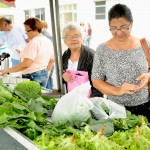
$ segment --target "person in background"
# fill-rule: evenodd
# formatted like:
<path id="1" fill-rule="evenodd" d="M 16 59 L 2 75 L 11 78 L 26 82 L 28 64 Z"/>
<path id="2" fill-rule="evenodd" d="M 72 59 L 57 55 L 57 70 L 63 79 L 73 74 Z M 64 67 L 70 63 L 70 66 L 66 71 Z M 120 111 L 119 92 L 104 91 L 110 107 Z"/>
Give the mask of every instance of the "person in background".
<path id="1" fill-rule="evenodd" d="M 87 34 L 85 38 L 85 45 L 89 47 L 90 46 L 90 42 L 91 38 L 92 30 L 90 23 L 88 23 Z"/>
<path id="2" fill-rule="evenodd" d="M 50 34 L 47 29 L 48 29 L 48 25 L 47 22 L 42 20 L 41 22 L 43 27 L 42 32 L 42 34 L 48 38 L 53 42 L 53 38 Z"/>
<path id="3" fill-rule="evenodd" d="M 19 52 L 24 49 L 24 48 L 29 40 L 27 36 L 23 30 L 23 29 L 13 25 L 12 22 L 12 20 L 5 17 L 1 18 L 0 19 L 0 31 L 3 31 L 2 35 L 0 37 L 0 46 L 1 46 L 5 43 L 7 43 L 7 45 L 11 52 L 11 58 L 12 66 L 14 66 L 20 63 L 20 57 Z"/>
<path id="4" fill-rule="evenodd" d="M 84 22 L 80 22 L 80 25 L 82 33 L 83 43 L 85 42 L 86 34 L 86 28 Z"/>
<path id="5" fill-rule="evenodd" d="M 77 24 L 69 23 L 64 27 L 62 35 L 63 35 L 64 41 L 64 42 L 68 48 L 63 54 L 62 58 L 63 62 L 63 75 L 62 75 L 64 82 L 67 88 L 67 83 L 72 81 L 73 80 L 71 75 L 67 72 L 65 71 L 68 69 L 72 70 L 87 71 L 92 88 L 91 87 L 92 91 L 91 97 L 97 96 L 101 97 L 102 95 L 101 93 L 92 86 L 91 77 L 92 64 L 93 64 L 94 53 L 95 51 L 83 45 L 83 37 L 82 32 L 83 34 L 81 27 L 76 25 Z"/>
<path id="6" fill-rule="evenodd" d="M 48 29 L 48 25 L 46 21 L 41 21 L 43 27 L 42 32 L 42 34 L 48 38 L 53 42 L 53 38 L 47 30 Z M 52 91 L 53 83 L 52 74 L 53 76 L 54 69 L 54 65 L 51 70 L 51 72 L 49 72 L 49 77 L 48 82 L 46 88 L 50 90 L 51 91 Z"/>
<path id="7" fill-rule="evenodd" d="M 23 78 L 27 78 L 31 80 L 33 80 L 39 83 L 42 87 L 46 87 L 48 79 L 48 71 L 52 71 L 51 70 L 54 64 L 54 56 L 53 45 L 51 41 L 47 38 L 41 34 L 42 30 L 42 24 L 40 20 L 36 18 L 28 18 L 24 23 L 26 33 L 28 36 L 30 40 L 24 50 L 22 50 L 20 54 L 21 58 L 21 63 L 11 68 L 6 69 L 4 70 L 0 70 L 1 74 L 3 75 L 9 73 L 21 71 L 23 75 L 22 76 Z"/>
<path id="8" fill-rule="evenodd" d="M 131 11 L 126 5 L 122 4 L 115 4 L 109 11 L 108 13 L 109 29 L 113 37 L 106 42 L 101 44 L 97 47 L 96 52 L 94 59 L 92 73 L 92 80 L 93 86 L 104 94 L 106 94 L 108 99 L 120 104 L 125 105 L 126 109 L 137 115 L 141 114 L 147 117 L 150 122 L 150 103 L 148 89 L 147 84 L 150 77 L 150 73 L 148 73 L 148 65 L 144 51 L 141 46 L 140 39 L 131 35 L 132 28 L 133 24 L 133 19 Z M 150 49 L 150 43 L 148 40 L 147 42 Z"/>

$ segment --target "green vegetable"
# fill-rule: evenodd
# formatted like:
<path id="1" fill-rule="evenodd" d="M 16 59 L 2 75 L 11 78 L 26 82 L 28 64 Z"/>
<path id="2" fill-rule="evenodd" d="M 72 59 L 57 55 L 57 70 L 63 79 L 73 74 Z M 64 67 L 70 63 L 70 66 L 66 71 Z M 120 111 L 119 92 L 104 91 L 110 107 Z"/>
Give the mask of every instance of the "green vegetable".
<path id="1" fill-rule="evenodd" d="M 127 116 L 128 117 L 124 118 L 113 119 L 113 123 L 115 128 L 115 131 L 122 130 L 128 130 L 128 129 L 136 127 L 137 125 L 140 126 L 142 125 L 142 115 L 138 115 L 138 116 L 134 114 L 133 115 L 130 111 L 126 111 L 127 115 Z M 146 117 L 145 120 L 147 120 Z"/>
<path id="2" fill-rule="evenodd" d="M 140 130 L 138 126 L 137 125 L 136 130 L 135 134 L 134 134 L 132 139 L 131 146 L 129 149 L 133 148 L 131 149 L 134 150 L 135 150 L 136 147 L 136 150 L 150 150 L 150 140 L 146 138 L 139 132 Z"/>
<path id="3" fill-rule="evenodd" d="M 106 136 L 102 135 L 105 128 L 103 127 L 102 127 L 99 132 L 86 143 L 86 145 L 85 149 L 88 150 L 124 150 L 123 147 L 108 139 Z"/>
<path id="4" fill-rule="evenodd" d="M 4 103 L 6 100 L 4 97 L 0 97 L 0 105 Z"/>
<path id="5" fill-rule="evenodd" d="M 142 134 L 145 138 L 150 139 L 150 129 L 147 125 L 144 119 L 144 117 L 142 117 L 142 125 L 139 129 L 141 135 Z"/>
<path id="6" fill-rule="evenodd" d="M 21 91 L 25 91 L 30 93 L 34 92 L 33 93 L 41 94 L 41 88 L 40 84 L 35 81 L 23 81 L 25 82 L 18 83 L 16 87 L 15 86 L 15 90 Z"/>
<path id="7" fill-rule="evenodd" d="M 0 97 L 3 97 L 7 99 L 11 99 L 12 98 L 12 94 L 8 91 L 2 86 L 0 86 Z"/>
<path id="8" fill-rule="evenodd" d="M 40 84 L 34 81 L 23 81 L 25 82 L 18 83 L 16 87 L 14 89 L 15 94 L 19 96 L 21 98 L 26 101 L 31 99 L 35 99 L 39 97 L 40 97 L 41 93 L 41 88 Z"/>

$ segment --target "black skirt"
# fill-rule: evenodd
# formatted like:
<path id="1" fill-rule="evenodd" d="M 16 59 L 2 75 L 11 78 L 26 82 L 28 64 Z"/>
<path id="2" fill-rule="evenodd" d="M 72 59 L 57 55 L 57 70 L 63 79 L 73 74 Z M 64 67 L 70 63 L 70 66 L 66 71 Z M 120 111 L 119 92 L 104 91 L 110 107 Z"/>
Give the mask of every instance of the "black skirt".
<path id="1" fill-rule="evenodd" d="M 146 117 L 147 117 L 147 118 L 150 124 L 150 99 L 149 101 L 143 104 L 136 106 L 131 107 L 127 106 L 125 106 L 127 110 L 128 110 L 133 114 L 138 115 L 142 115 Z"/>

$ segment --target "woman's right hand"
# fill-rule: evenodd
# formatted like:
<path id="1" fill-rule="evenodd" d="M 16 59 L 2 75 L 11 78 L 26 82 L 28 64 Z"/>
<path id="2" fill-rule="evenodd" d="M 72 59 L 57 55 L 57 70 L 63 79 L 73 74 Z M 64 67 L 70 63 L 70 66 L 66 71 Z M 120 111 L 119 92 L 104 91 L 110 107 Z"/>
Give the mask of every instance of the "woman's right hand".
<path id="1" fill-rule="evenodd" d="M 73 80 L 73 79 L 71 75 L 69 73 L 65 72 L 65 74 L 64 72 L 62 76 L 63 78 L 66 82 L 72 82 Z"/>

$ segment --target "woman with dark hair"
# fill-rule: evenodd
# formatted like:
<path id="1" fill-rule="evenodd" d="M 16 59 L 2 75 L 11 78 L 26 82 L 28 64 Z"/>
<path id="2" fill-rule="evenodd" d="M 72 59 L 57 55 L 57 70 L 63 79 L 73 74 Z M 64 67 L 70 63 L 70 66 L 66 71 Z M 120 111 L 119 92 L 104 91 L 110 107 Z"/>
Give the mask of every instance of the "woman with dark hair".
<path id="1" fill-rule="evenodd" d="M 16 67 L 9 68 L 5 70 L 0 70 L 0 71 L 2 74 L 3 75 L 7 73 L 18 72 L 22 71 L 22 76 L 23 78 L 27 78 L 31 80 L 37 81 L 42 87 L 46 87 L 46 86 L 48 79 L 48 71 L 52 71 L 51 70 L 54 64 L 54 58 L 53 45 L 51 41 L 47 38 L 41 34 L 42 28 L 42 26 L 41 21 L 36 18 L 28 18 L 24 23 L 26 33 L 28 36 L 30 40 L 29 42 L 23 51 L 22 50 L 20 54 L 21 58 L 21 63 L 15 66 Z"/>
<path id="2" fill-rule="evenodd" d="M 94 58 L 92 73 L 92 82 L 94 87 L 103 93 L 107 95 L 108 99 L 125 106 L 127 110 L 129 110 L 136 115 L 141 114 L 147 116 L 150 122 L 150 103 L 148 89 L 147 84 L 150 77 L 150 73 L 148 73 L 148 65 L 144 51 L 141 46 L 140 39 L 133 36 L 131 34 L 133 24 L 133 20 L 131 11 L 126 5 L 122 4 L 116 4 L 110 9 L 108 14 L 109 26 L 110 31 L 112 35 L 112 38 L 98 46 Z M 148 45 L 150 49 L 150 42 L 147 41 Z"/>

